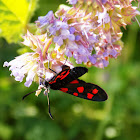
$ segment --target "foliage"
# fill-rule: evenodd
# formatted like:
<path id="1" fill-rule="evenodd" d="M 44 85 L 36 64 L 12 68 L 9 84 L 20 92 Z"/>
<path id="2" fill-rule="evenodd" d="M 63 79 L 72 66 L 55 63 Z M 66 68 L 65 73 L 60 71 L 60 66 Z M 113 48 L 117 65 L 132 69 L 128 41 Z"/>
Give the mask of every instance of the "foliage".
<path id="1" fill-rule="evenodd" d="M 27 30 L 27 24 L 30 20 L 32 16 L 35 9 L 36 9 L 36 5 L 37 1 L 35 0 L 29 0 L 31 1 L 23 0 L 17 1 L 15 2 L 11 0 L 1 0 L 0 3 L 0 18 L 1 16 L 0 23 L 0 37 L 3 37 L 10 43 L 16 42 L 15 43 L 21 39 L 21 34 Z"/>

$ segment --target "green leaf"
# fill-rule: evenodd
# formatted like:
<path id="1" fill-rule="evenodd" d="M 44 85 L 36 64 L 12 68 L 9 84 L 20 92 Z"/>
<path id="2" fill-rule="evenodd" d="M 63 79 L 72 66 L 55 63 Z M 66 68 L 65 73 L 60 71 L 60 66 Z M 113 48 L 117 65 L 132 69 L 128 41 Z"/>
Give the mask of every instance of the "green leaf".
<path id="1" fill-rule="evenodd" d="M 0 37 L 4 37 L 8 42 L 9 43 L 14 43 L 18 42 L 21 38 L 21 35 L 26 32 L 27 28 L 27 25 L 31 18 L 36 8 L 37 2 L 37 0 L 0 0 Z"/>

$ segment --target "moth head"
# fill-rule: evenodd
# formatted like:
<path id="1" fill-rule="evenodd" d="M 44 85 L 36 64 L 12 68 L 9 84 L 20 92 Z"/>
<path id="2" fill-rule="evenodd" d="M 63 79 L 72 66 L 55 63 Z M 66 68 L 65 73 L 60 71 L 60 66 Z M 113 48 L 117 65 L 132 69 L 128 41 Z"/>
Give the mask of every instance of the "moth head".
<path id="1" fill-rule="evenodd" d="M 70 69 L 70 67 L 66 65 L 62 65 L 62 67 L 61 65 L 62 71 L 68 69 Z"/>

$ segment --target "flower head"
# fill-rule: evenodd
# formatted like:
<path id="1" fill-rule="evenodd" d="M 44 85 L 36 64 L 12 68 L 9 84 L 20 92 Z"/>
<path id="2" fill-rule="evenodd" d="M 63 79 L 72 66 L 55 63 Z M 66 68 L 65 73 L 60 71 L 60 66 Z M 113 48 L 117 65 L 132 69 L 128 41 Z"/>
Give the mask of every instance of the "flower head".
<path id="1" fill-rule="evenodd" d="M 9 62 L 5 62 L 4 65 L 5 66 L 10 66 L 9 70 L 10 70 L 13 72 L 10 74 L 14 76 L 16 81 L 18 81 L 22 82 L 24 77 L 27 75 L 26 79 L 25 86 L 29 87 L 32 83 L 32 81 L 35 81 L 40 83 L 41 85 L 42 78 L 46 78 L 44 79 L 48 81 L 54 76 L 54 73 L 48 69 L 50 68 L 57 72 L 60 72 L 61 70 L 61 64 L 62 66 L 65 62 L 65 59 L 63 53 L 65 52 L 60 52 L 56 47 L 50 54 L 49 52 L 49 48 L 52 42 L 52 41 L 51 37 L 49 40 L 46 35 L 47 34 L 39 35 L 34 35 L 32 34 L 28 31 L 26 35 L 22 38 L 24 38 L 23 44 L 30 47 L 30 49 L 34 52 L 28 53 L 26 53 L 17 57 L 13 60 L 8 63 Z M 66 65 L 73 66 L 68 62 L 66 62 Z"/>
<path id="2" fill-rule="evenodd" d="M 119 43 L 121 42 L 122 33 L 120 29 L 123 25 L 124 28 L 126 25 L 131 23 L 131 19 L 140 13 L 131 5 L 131 1 L 122 1 L 114 0 L 116 1 L 102 0 L 101 1 L 95 0 L 96 1 L 88 0 L 68 0 L 69 3 L 73 5 L 73 7 L 69 7 L 61 8 L 54 15 L 51 11 L 51 17 L 54 18 L 49 18 L 49 12 L 46 16 L 42 17 L 42 22 L 39 17 L 37 21 L 36 20 L 37 25 L 40 29 L 41 32 L 45 32 L 52 37 L 52 41 L 59 46 L 61 50 L 65 50 L 65 54 L 69 57 L 73 56 L 78 64 L 83 62 L 88 65 L 90 61 L 90 63 L 95 66 L 101 68 L 106 67 L 109 63 L 109 58 L 117 58 L 118 55 L 120 55 L 122 49 L 123 43 Z M 46 23 L 44 23 L 45 19 L 47 19 Z M 42 29 L 42 25 L 44 25 Z"/>
<path id="3" fill-rule="evenodd" d="M 53 72 L 48 69 L 50 68 L 57 72 L 57 73 L 61 71 L 61 65 L 65 64 L 72 67 L 71 63 L 65 60 L 65 55 L 68 57 L 74 57 L 77 64 L 83 63 L 88 66 L 95 66 L 101 68 L 107 67 L 109 63 L 109 58 L 116 58 L 120 55 L 123 46 L 123 42 L 121 40 L 122 34 L 121 27 L 125 27 L 129 24 L 131 24 L 131 19 L 140 14 L 136 9 L 131 3 L 134 0 L 111 0 L 67 0 L 73 7 L 65 6 L 65 7 L 61 5 L 59 9 L 55 14 L 51 11 L 45 16 L 38 17 L 36 24 L 40 31 L 40 35 L 33 35 L 28 31 L 24 38 L 23 44 L 29 47 L 33 51 L 22 55 L 17 57 L 13 60 L 9 62 L 5 62 L 3 66 L 10 66 L 10 70 L 12 71 L 11 75 L 13 75 L 17 81 L 23 81 L 23 78 L 26 76 L 25 86 L 29 87 L 33 81 L 39 82 L 40 85 L 36 94 L 37 95 L 41 92 L 42 86 L 42 78 L 44 78 L 48 81 L 54 76 Z"/>

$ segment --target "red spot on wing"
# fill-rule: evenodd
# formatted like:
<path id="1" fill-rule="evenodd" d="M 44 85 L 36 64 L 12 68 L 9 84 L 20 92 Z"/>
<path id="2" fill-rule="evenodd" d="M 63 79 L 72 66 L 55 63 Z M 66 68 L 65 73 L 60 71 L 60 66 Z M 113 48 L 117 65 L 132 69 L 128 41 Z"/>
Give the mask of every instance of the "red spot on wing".
<path id="1" fill-rule="evenodd" d="M 68 91 L 68 88 L 60 88 L 61 91 L 66 92 Z"/>
<path id="2" fill-rule="evenodd" d="M 77 87 L 77 89 L 79 93 L 83 93 L 84 89 L 84 87 Z"/>
<path id="3" fill-rule="evenodd" d="M 79 81 L 77 80 L 75 80 L 69 83 L 74 84 L 79 83 Z"/>
<path id="4" fill-rule="evenodd" d="M 56 75 L 58 76 L 54 79 L 55 80 L 48 83 L 51 84 L 56 83 L 56 81 L 57 79 L 62 77 L 62 75 Z"/>
<path id="5" fill-rule="evenodd" d="M 65 71 L 64 71 L 60 74 L 62 75 L 67 72 Z"/>
<path id="6" fill-rule="evenodd" d="M 60 80 L 64 79 L 70 72 L 70 70 L 68 70 L 66 74 L 62 76 Z"/>
<path id="7" fill-rule="evenodd" d="M 56 80 L 52 81 L 48 83 L 50 84 L 56 83 Z"/>
<path id="8" fill-rule="evenodd" d="M 92 90 L 93 95 L 94 94 L 97 94 L 98 92 L 98 90 L 96 88 Z"/>
<path id="9" fill-rule="evenodd" d="M 67 71 L 67 74 L 66 71 L 62 72 L 61 74 L 57 75 L 58 76 L 54 79 L 55 80 L 48 83 L 51 84 L 56 83 L 57 78 L 58 79 L 62 80 L 63 79 L 69 74 L 69 71 Z M 65 75 L 62 74 L 66 73 Z M 60 79 L 60 78 L 61 78 L 62 79 Z"/>
<path id="10" fill-rule="evenodd" d="M 78 96 L 78 93 L 74 92 L 73 94 L 74 96 Z"/>
<path id="11" fill-rule="evenodd" d="M 92 99 L 92 98 L 94 95 L 90 93 L 87 93 L 87 97 L 88 99 Z"/>

